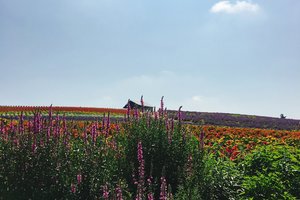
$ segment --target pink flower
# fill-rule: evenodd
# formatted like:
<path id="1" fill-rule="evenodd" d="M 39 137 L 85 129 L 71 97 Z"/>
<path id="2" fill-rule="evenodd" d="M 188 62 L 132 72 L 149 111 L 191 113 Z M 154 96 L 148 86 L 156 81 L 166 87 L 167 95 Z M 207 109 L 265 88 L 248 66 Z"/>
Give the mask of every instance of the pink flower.
<path id="1" fill-rule="evenodd" d="M 163 200 L 167 200 L 167 185 L 165 177 L 161 177 L 161 181 L 160 194 L 160 198 L 158 199 Z"/>
<path id="2" fill-rule="evenodd" d="M 77 182 L 79 185 L 82 181 L 82 176 L 83 175 L 79 174 L 77 176 Z"/>
<path id="3" fill-rule="evenodd" d="M 147 198 L 149 200 L 154 200 L 154 196 L 153 193 L 149 192 L 151 193 L 148 193 Z"/>
<path id="4" fill-rule="evenodd" d="M 138 170 L 139 176 L 137 188 L 137 193 L 136 200 L 140 200 L 143 199 L 144 193 L 143 195 L 144 187 L 144 180 L 145 172 L 144 168 L 145 166 L 143 156 L 143 149 L 141 141 L 139 141 L 138 144 L 138 159 L 139 165 Z"/>
<path id="5" fill-rule="evenodd" d="M 73 194 L 76 193 L 76 188 L 75 184 L 72 183 L 71 186 L 71 191 Z"/>
<path id="6" fill-rule="evenodd" d="M 107 184 L 106 183 L 103 187 L 103 198 L 106 200 L 109 198 L 109 193 Z"/>
<path id="7" fill-rule="evenodd" d="M 116 190 L 116 194 L 117 200 L 123 200 L 122 193 L 122 191 L 120 187 L 117 187 Z"/>

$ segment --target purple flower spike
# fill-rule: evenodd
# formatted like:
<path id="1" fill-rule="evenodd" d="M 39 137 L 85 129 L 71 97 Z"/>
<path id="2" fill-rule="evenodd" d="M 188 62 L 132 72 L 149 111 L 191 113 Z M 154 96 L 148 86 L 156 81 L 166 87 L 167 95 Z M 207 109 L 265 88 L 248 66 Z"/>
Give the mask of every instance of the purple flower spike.
<path id="1" fill-rule="evenodd" d="M 104 112 L 102 120 L 101 132 L 102 130 L 104 133 L 105 128 L 106 116 Z"/>
<path id="2" fill-rule="evenodd" d="M 143 156 L 143 149 L 141 141 L 139 141 L 138 144 L 138 155 L 139 169 L 138 167 L 139 178 L 137 188 L 137 193 L 136 200 L 142 200 L 144 195 L 144 179 L 145 173 L 144 168 L 145 166 Z"/>
<path id="3" fill-rule="evenodd" d="M 71 186 L 71 191 L 73 194 L 76 193 L 76 188 L 75 184 L 72 183 Z"/>
<path id="4" fill-rule="evenodd" d="M 103 187 L 103 198 L 106 200 L 110 199 L 109 198 L 109 193 L 107 184 L 106 183 Z"/>
<path id="5" fill-rule="evenodd" d="M 154 200 L 154 196 L 153 193 L 149 192 L 151 193 L 148 193 L 147 198 L 149 200 Z"/>
<path id="6" fill-rule="evenodd" d="M 96 140 L 96 127 L 94 124 L 92 127 L 92 140 L 94 144 Z"/>
<path id="7" fill-rule="evenodd" d="M 123 200 L 122 193 L 122 189 L 118 186 L 116 189 L 116 194 L 117 200 Z"/>
<path id="8" fill-rule="evenodd" d="M 106 139 L 108 137 L 110 125 L 110 113 L 108 112 L 107 122 L 106 127 L 106 135 L 105 133 Z"/>
<path id="9" fill-rule="evenodd" d="M 23 123 L 24 119 L 23 114 L 23 110 L 20 115 L 19 120 L 18 128 L 19 134 L 23 133 L 24 129 Z"/>
<path id="10" fill-rule="evenodd" d="M 167 185 L 165 177 L 161 177 L 161 181 L 160 194 L 160 198 L 158 199 L 163 200 L 167 200 Z"/>
<path id="11" fill-rule="evenodd" d="M 56 119 L 55 122 L 56 120 L 55 129 L 55 137 L 57 138 L 59 135 L 59 127 L 60 129 L 59 124 L 60 123 L 59 119 L 60 121 L 59 116 L 57 113 Z"/>
<path id="12" fill-rule="evenodd" d="M 82 176 L 83 175 L 79 174 L 77 176 L 77 180 L 78 186 L 82 181 Z"/>
<path id="13" fill-rule="evenodd" d="M 142 113 L 144 113 L 144 107 L 143 94 L 141 97 L 141 103 L 142 109 Z"/>

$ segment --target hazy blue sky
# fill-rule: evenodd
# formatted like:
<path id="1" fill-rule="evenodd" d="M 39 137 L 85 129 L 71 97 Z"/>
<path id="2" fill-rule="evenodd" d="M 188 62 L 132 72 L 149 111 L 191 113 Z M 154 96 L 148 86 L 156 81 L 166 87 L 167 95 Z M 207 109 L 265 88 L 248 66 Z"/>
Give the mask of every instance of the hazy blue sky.
<path id="1" fill-rule="evenodd" d="M 46 105 L 108 107 L 122 107 L 129 98 L 138 100 L 143 93 L 145 102 L 158 106 L 161 96 L 165 95 L 165 103 L 168 108 L 175 109 L 182 105 L 184 110 L 252 114 L 278 117 L 282 112 L 289 118 L 300 118 L 300 0 L 254 0 L 250 1 L 182 0 L 30 0 L 0 0 L 0 67 L 1 79 L 0 105 Z"/>

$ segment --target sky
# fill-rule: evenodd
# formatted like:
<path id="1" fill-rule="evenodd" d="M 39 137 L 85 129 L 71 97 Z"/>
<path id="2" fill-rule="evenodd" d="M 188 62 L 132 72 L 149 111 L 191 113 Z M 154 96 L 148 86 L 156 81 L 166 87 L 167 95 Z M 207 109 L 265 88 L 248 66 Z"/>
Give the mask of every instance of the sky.
<path id="1" fill-rule="evenodd" d="M 206 112 L 220 112 L 279 117 L 282 113 L 289 118 L 300 119 L 300 0 L 253 0 L 227 1 L 209 0 L 205 1 L 193 0 L 69 0 L 0 0 L 0 105 L 38 105 L 106 107 L 119 108 L 124 106 L 128 99 L 140 99 L 142 94 L 146 103 L 158 107 L 162 96 L 167 109 L 178 109 L 181 105 L 183 110 Z"/>

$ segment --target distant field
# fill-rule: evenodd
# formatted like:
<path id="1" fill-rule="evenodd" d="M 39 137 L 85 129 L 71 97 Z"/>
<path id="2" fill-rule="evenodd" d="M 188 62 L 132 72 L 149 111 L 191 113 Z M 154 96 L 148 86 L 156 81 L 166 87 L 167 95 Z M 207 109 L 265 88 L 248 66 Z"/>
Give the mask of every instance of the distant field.
<path id="1" fill-rule="evenodd" d="M 113 114 L 117 114 L 122 115 L 126 114 L 126 109 L 106 108 L 85 107 L 77 107 L 57 106 L 52 106 L 52 111 L 55 113 L 63 113 L 84 114 L 98 114 L 107 113 L 109 112 Z M 15 114 L 19 114 L 22 112 L 26 115 L 32 115 L 36 112 L 39 111 L 46 114 L 49 110 L 51 106 L 0 106 L 0 113 L 5 114 L 10 114 L 14 115 Z"/>
<path id="2" fill-rule="evenodd" d="M 201 112 L 197 112 L 184 111 L 182 114 L 182 119 L 184 123 L 196 125 L 211 125 L 233 127 L 259 128 L 266 129 L 289 130 L 300 130 L 300 120 L 292 119 L 285 119 L 270 117 L 250 115 L 246 115 L 227 113 L 217 113 Z M 121 121 L 126 114 L 127 110 L 122 108 L 106 108 L 84 107 L 52 106 L 52 110 L 54 114 L 63 115 L 68 119 L 73 120 L 93 120 L 96 118 L 102 119 L 104 115 L 110 114 L 111 119 L 114 121 Z M 35 112 L 40 111 L 44 116 L 48 115 L 49 110 L 50 106 L 0 106 L 0 116 L 7 118 L 12 118 L 17 119 L 22 112 L 25 118 L 29 118 L 33 116 Z M 177 111 L 173 110 L 168 110 L 167 112 L 170 118 L 177 119 Z"/>

